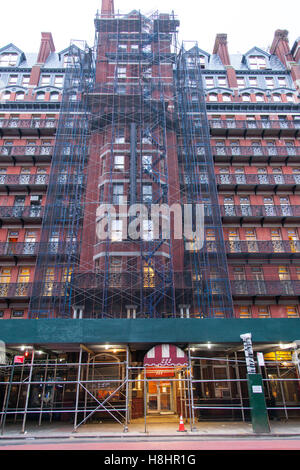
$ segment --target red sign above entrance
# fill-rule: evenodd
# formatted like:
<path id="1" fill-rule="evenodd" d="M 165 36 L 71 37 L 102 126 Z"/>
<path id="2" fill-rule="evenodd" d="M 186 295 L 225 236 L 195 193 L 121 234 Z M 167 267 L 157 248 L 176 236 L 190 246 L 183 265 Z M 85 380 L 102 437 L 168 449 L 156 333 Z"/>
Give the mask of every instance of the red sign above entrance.
<path id="1" fill-rule="evenodd" d="M 167 368 L 161 367 L 153 368 L 147 367 L 146 370 L 146 377 L 153 377 L 151 378 L 158 377 L 156 378 L 163 377 L 171 377 L 175 375 L 175 372 L 173 367 Z"/>

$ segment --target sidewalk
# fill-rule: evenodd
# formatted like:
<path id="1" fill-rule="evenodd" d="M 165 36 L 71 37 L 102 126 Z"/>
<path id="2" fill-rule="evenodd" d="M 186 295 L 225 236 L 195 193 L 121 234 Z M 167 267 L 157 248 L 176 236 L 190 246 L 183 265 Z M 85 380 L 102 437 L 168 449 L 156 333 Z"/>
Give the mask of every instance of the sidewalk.
<path id="1" fill-rule="evenodd" d="M 140 422 L 133 422 L 129 424 L 127 432 L 124 432 L 123 428 L 120 424 L 112 422 L 108 423 L 81 425 L 74 434 L 73 430 L 73 424 L 69 423 L 42 424 L 40 427 L 37 423 L 27 423 L 25 434 L 21 433 L 22 424 L 7 424 L 3 435 L 0 435 L 0 442 L 11 439 L 66 439 L 71 438 L 76 439 L 97 438 L 122 439 L 156 437 L 167 437 L 175 439 L 214 438 L 250 438 L 260 437 L 269 438 L 293 436 L 300 439 L 300 420 L 291 420 L 287 421 L 270 421 L 271 432 L 266 434 L 255 434 L 252 429 L 251 422 L 197 422 L 193 431 L 188 423 L 185 424 L 185 432 L 178 432 L 179 424 L 174 422 L 154 423 L 147 424 L 146 433 L 144 423 Z"/>

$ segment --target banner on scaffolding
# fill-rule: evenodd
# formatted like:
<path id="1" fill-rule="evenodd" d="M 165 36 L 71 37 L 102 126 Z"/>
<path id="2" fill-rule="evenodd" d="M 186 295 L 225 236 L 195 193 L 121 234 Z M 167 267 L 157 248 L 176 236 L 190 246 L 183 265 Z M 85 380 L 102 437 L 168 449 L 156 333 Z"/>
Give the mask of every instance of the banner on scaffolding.
<path id="1" fill-rule="evenodd" d="M 247 373 L 250 374 L 255 374 L 256 372 L 254 356 L 253 351 L 252 341 L 252 337 L 251 333 L 241 334 L 240 336 L 243 342 L 247 369 Z"/>

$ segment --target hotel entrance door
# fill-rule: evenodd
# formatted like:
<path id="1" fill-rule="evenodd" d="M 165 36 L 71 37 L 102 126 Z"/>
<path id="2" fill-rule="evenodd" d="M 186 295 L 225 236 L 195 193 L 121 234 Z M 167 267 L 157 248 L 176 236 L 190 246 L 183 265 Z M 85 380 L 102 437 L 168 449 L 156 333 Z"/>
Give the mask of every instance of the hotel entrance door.
<path id="1" fill-rule="evenodd" d="M 147 406 L 147 412 L 152 414 L 170 414 L 174 412 L 173 405 L 172 386 L 172 382 L 164 380 L 160 381 L 148 381 Z"/>

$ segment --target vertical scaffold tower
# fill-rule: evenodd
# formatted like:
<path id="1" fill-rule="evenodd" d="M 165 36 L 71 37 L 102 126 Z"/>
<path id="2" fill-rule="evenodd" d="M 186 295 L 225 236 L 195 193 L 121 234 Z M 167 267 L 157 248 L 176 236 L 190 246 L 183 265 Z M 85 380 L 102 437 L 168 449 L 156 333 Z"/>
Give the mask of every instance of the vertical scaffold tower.
<path id="1" fill-rule="evenodd" d="M 41 232 L 40 247 L 37 258 L 32 294 L 29 310 L 29 317 L 34 318 L 70 317 L 72 313 L 72 298 L 76 295 L 74 281 L 78 268 L 80 258 L 86 183 L 86 173 L 87 169 L 90 117 L 87 98 L 88 92 L 93 85 L 94 76 L 93 53 L 83 41 L 72 41 L 69 50 L 60 114 L 52 163 L 44 217 Z"/>
<path id="2" fill-rule="evenodd" d="M 190 43 L 183 43 L 177 57 L 176 74 L 176 80 L 178 123 L 178 152 L 181 170 L 181 195 L 182 203 L 188 203 L 193 205 L 204 204 L 204 244 L 185 244 L 185 282 L 190 288 L 186 289 L 185 303 L 192 303 L 192 315 L 201 318 L 217 317 L 224 318 L 233 316 L 233 310 L 226 255 L 214 170 L 213 158 L 210 145 L 210 138 L 201 70 L 201 53 L 196 43 L 193 48 Z"/>

